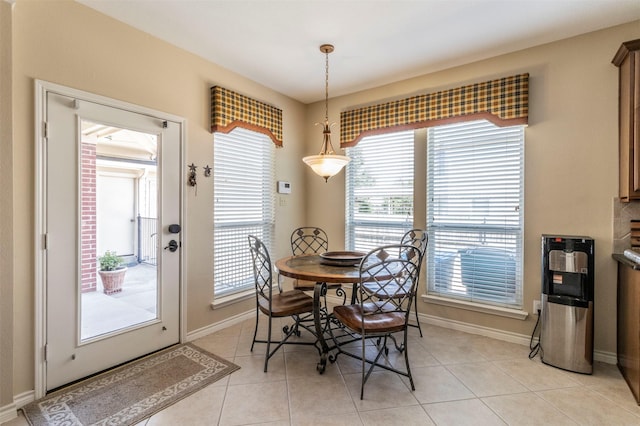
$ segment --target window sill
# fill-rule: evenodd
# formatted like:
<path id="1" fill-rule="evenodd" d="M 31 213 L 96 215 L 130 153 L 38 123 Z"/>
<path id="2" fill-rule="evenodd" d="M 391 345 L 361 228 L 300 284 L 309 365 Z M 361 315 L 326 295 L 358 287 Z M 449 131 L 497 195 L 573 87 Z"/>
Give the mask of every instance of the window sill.
<path id="1" fill-rule="evenodd" d="M 422 295 L 421 297 L 424 302 L 444 306 L 451 307 L 498 316 L 521 320 L 525 320 L 529 314 L 528 312 L 521 310 L 500 307 L 481 304 L 478 303 L 451 299 L 439 296 L 429 295 Z"/>
<path id="2" fill-rule="evenodd" d="M 236 293 L 218 298 L 214 298 L 214 300 L 210 305 L 213 310 L 222 308 L 251 298 L 255 297 L 255 289 L 248 290 Z"/>

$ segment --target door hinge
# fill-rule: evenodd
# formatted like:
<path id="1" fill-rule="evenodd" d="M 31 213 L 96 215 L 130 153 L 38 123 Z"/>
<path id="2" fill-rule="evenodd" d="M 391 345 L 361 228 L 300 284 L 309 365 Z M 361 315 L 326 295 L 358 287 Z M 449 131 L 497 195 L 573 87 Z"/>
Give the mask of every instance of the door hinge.
<path id="1" fill-rule="evenodd" d="M 48 246 L 48 234 L 43 234 L 43 249 L 46 250 L 47 250 Z"/>
<path id="2" fill-rule="evenodd" d="M 44 138 L 48 138 L 48 124 L 47 122 L 43 122 L 43 132 Z"/>
<path id="3" fill-rule="evenodd" d="M 48 359 L 48 344 L 45 344 L 44 349 L 44 361 L 46 362 Z"/>

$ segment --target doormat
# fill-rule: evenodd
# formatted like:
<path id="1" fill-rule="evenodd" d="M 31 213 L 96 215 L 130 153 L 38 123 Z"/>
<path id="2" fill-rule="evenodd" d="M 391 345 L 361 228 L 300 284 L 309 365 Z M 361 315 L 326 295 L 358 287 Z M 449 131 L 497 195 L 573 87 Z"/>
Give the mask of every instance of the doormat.
<path id="1" fill-rule="evenodd" d="M 33 426 L 50 425 L 133 425 L 235 371 L 240 367 L 194 345 L 187 343 L 169 348 L 103 373 L 54 392 L 37 401 L 30 403 L 22 408 L 27 421 Z"/>

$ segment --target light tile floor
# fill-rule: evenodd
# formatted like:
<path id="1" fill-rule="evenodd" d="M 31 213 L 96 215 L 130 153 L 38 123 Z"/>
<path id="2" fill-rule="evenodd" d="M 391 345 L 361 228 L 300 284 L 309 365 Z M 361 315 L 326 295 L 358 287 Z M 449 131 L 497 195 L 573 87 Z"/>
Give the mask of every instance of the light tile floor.
<path id="1" fill-rule="evenodd" d="M 359 400 L 360 374 L 360 361 L 342 356 L 321 375 L 316 371 L 317 353 L 312 347 L 291 345 L 283 348 L 270 360 L 268 373 L 263 373 L 264 345 L 258 345 L 252 354 L 250 350 L 254 322 L 250 320 L 199 339 L 194 343 L 241 366 L 240 370 L 158 413 L 137 426 L 181 425 L 430 425 L 640 425 L 640 409 L 615 365 L 596 363 L 593 376 L 573 373 L 542 364 L 538 356 L 533 360 L 528 359 L 529 347 L 423 324 L 424 337 L 420 338 L 415 328 L 410 329 L 409 354 L 416 390 L 412 392 L 406 379 L 384 370 L 374 372 L 365 387 L 365 399 Z M 388 362 L 403 362 L 395 350 L 391 349 Z M 8 424 L 14 426 L 27 424 L 22 416 Z"/>

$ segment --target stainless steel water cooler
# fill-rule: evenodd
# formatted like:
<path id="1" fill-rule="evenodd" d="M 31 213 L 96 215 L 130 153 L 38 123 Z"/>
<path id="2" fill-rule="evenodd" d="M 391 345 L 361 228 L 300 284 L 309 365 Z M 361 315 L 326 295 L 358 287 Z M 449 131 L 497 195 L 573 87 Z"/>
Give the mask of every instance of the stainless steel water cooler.
<path id="1" fill-rule="evenodd" d="M 563 369 L 580 373 L 591 374 L 593 370 L 594 278 L 594 241 L 591 237 L 573 236 L 542 235 L 542 288 L 540 345 L 542 362 Z"/>

